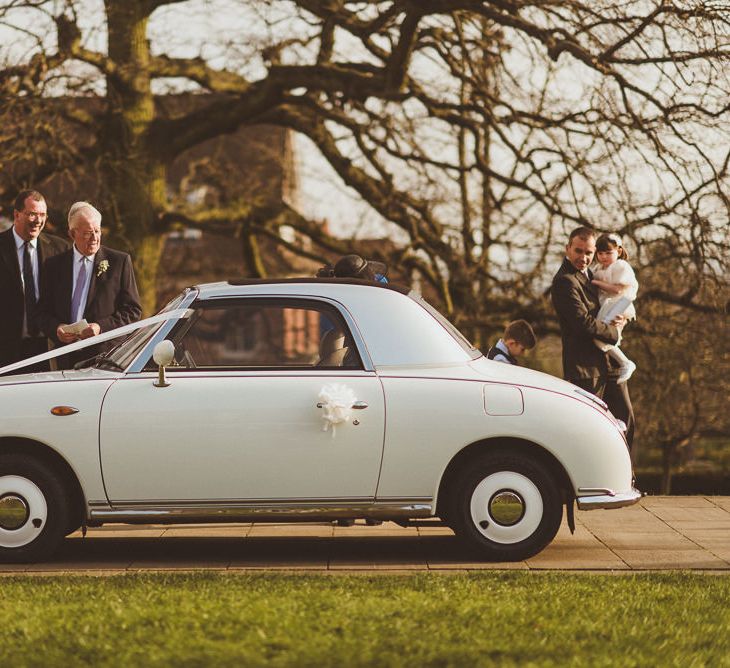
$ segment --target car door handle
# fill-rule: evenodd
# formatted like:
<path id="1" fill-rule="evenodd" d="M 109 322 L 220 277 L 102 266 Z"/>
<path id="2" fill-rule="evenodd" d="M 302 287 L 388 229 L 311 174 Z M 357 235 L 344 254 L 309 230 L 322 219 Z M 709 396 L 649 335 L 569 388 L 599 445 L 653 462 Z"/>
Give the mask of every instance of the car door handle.
<path id="1" fill-rule="evenodd" d="M 367 402 L 363 401 L 356 401 L 351 407 L 352 409 L 361 410 L 367 408 L 368 406 Z M 321 408 L 325 407 L 323 402 L 319 402 L 316 404 L 317 408 Z"/>

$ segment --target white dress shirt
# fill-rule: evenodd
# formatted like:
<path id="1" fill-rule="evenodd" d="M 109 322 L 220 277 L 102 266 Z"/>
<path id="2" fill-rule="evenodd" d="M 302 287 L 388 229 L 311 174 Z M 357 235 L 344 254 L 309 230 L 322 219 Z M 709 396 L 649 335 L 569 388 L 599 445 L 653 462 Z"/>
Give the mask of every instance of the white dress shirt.
<path id="1" fill-rule="evenodd" d="M 509 355 L 509 351 L 505 342 L 500 338 L 494 346 L 500 351 L 495 355 L 493 359 L 495 361 L 512 364 L 511 360 L 505 355 Z"/>
<path id="2" fill-rule="evenodd" d="M 83 317 L 89 290 L 92 274 L 94 268 L 93 261 L 94 263 L 95 254 L 87 256 L 82 255 L 74 245 L 73 250 L 73 282 L 71 296 L 75 292 L 82 263 L 82 261 L 86 263 L 86 275 L 82 291 L 81 299 L 77 313 L 72 313 L 71 316 L 72 323 L 79 322 Z"/>

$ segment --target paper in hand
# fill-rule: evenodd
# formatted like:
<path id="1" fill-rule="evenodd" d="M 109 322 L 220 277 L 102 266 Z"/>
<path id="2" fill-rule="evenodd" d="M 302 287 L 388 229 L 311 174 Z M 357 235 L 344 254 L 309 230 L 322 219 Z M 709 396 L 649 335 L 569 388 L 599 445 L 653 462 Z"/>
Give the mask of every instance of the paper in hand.
<path id="1" fill-rule="evenodd" d="M 79 334 L 88 327 L 88 323 L 85 318 L 63 327 L 60 329 L 66 334 Z"/>

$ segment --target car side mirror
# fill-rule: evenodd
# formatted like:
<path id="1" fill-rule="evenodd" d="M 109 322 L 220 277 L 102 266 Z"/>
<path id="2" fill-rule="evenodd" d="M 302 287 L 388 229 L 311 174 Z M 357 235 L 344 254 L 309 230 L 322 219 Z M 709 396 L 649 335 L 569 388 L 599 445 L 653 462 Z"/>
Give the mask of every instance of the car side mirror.
<path id="1" fill-rule="evenodd" d="M 175 350 L 174 344 L 168 340 L 163 340 L 156 344 L 153 350 L 153 360 L 158 366 L 159 373 L 157 382 L 153 383 L 155 387 L 165 387 L 169 386 L 165 376 L 165 367 L 171 364 L 174 360 Z"/>

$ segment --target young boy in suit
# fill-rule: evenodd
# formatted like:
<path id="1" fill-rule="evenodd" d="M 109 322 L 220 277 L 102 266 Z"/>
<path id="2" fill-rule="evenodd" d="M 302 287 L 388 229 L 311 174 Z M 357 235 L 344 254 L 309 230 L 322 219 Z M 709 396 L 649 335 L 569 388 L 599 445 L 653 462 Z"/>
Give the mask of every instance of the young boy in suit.
<path id="1" fill-rule="evenodd" d="M 494 346 L 490 348 L 487 354 L 487 358 L 497 361 L 515 365 L 519 365 L 518 358 L 536 345 L 536 338 L 533 329 L 527 321 L 523 320 L 517 320 L 509 323 L 505 329 L 503 336 Z"/>

